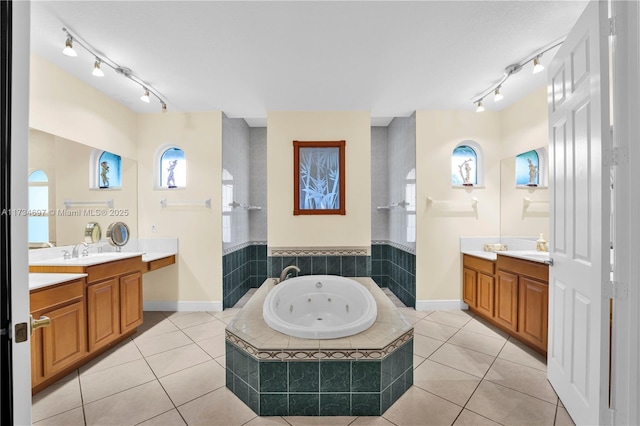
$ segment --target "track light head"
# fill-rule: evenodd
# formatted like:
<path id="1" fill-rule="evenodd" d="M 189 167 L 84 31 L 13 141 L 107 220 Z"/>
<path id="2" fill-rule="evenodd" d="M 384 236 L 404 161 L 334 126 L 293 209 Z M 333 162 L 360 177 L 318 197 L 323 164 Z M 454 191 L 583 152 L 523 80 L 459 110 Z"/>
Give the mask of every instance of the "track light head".
<path id="1" fill-rule="evenodd" d="M 73 40 L 71 36 L 68 36 L 65 43 L 65 47 L 62 52 L 66 55 L 72 57 L 76 57 L 77 55 L 76 51 L 73 48 Z"/>
<path id="2" fill-rule="evenodd" d="M 496 101 L 496 102 L 501 100 L 505 97 L 500 93 L 500 87 L 498 87 L 495 89 L 494 96 L 494 101 Z"/>
<path id="3" fill-rule="evenodd" d="M 483 108 L 482 100 L 478 100 L 480 101 L 477 101 L 477 107 L 476 112 L 484 112 L 485 110 L 484 106 Z"/>
<path id="4" fill-rule="evenodd" d="M 149 96 L 150 94 L 148 89 L 144 88 L 145 92 L 144 93 L 140 98 L 140 100 L 146 103 L 149 103 L 150 101 L 150 100 Z"/>
<path id="5" fill-rule="evenodd" d="M 539 73 L 540 72 L 544 70 L 544 66 L 539 62 L 539 56 L 536 56 L 533 60 L 534 67 L 533 68 L 533 74 Z"/>
<path id="6" fill-rule="evenodd" d="M 102 77 L 104 76 L 104 72 L 101 70 L 100 65 L 100 60 L 96 58 L 95 62 L 94 63 L 94 68 L 92 74 L 93 75 L 97 77 Z"/>

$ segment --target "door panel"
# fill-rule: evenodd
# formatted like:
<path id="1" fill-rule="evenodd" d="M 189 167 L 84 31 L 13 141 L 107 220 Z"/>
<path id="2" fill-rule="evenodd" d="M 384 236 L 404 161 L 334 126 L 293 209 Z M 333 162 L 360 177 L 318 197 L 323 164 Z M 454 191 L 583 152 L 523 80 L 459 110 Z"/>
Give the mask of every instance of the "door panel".
<path id="1" fill-rule="evenodd" d="M 473 270 L 467 268 L 463 268 L 463 301 L 472 307 L 476 307 L 476 278 L 477 272 Z"/>
<path id="2" fill-rule="evenodd" d="M 518 303 L 518 276 L 513 274 L 502 271 L 498 271 L 495 292 L 495 320 L 504 326 L 514 331 L 517 331 Z"/>
<path id="3" fill-rule="evenodd" d="M 493 317 L 494 313 L 494 277 L 484 274 L 478 273 L 478 286 L 477 309 L 482 312 L 486 313 L 489 317 Z"/>
<path id="4" fill-rule="evenodd" d="M 119 291 L 119 282 L 117 278 L 113 278 L 87 287 L 87 306 L 88 323 L 89 351 L 93 351 L 109 343 L 115 339 L 120 335 Z"/>

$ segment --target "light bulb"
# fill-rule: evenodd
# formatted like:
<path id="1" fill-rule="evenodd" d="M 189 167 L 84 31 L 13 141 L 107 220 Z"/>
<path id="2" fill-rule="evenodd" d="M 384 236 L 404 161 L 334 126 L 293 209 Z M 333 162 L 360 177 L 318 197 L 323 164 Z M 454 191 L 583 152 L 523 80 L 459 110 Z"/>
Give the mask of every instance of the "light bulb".
<path id="1" fill-rule="evenodd" d="M 63 54 L 64 54 L 71 57 L 75 57 L 78 55 L 77 54 L 73 48 L 72 39 L 70 36 L 68 36 L 65 43 L 65 47 L 63 50 Z"/>
<path id="2" fill-rule="evenodd" d="M 540 72 L 544 70 L 544 66 L 539 62 L 539 57 L 536 57 L 535 56 L 533 64 L 534 62 L 533 74 L 539 73 Z"/>
<path id="3" fill-rule="evenodd" d="M 150 101 L 149 97 L 149 93 L 148 89 L 145 88 L 145 92 L 144 93 L 141 97 L 140 100 L 146 103 L 149 103 Z"/>
<path id="4" fill-rule="evenodd" d="M 499 87 L 495 89 L 494 95 L 494 101 L 496 101 L 496 102 L 501 100 L 505 97 L 500 93 L 500 89 Z"/>
<path id="5" fill-rule="evenodd" d="M 94 64 L 94 68 L 92 74 L 93 75 L 97 77 L 103 77 L 104 75 L 104 74 L 100 67 L 100 61 L 98 60 L 96 60 Z"/>
<path id="6" fill-rule="evenodd" d="M 485 111 L 485 109 L 482 104 L 482 101 L 478 101 L 477 103 L 477 107 L 476 112 L 481 112 Z"/>

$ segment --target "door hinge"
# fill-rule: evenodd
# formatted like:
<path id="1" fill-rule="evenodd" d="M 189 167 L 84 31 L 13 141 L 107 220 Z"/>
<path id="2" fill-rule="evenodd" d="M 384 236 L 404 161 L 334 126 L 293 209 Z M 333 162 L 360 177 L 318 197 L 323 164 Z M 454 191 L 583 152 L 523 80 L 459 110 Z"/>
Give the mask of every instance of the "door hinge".
<path id="1" fill-rule="evenodd" d="M 607 299 L 626 300 L 628 296 L 628 287 L 626 283 L 618 281 L 609 281 L 605 283 L 603 290 L 603 298 Z"/>
<path id="2" fill-rule="evenodd" d="M 628 146 L 621 146 L 619 147 L 613 147 L 611 153 L 611 166 L 628 165 Z"/>
<path id="3" fill-rule="evenodd" d="M 609 21 L 609 32 L 610 36 L 615 36 L 616 34 L 616 24 L 615 17 L 612 17 L 608 19 Z"/>
<path id="4" fill-rule="evenodd" d="M 8 330 L 7 328 L 4 328 L 0 329 L 0 336 L 8 334 Z"/>

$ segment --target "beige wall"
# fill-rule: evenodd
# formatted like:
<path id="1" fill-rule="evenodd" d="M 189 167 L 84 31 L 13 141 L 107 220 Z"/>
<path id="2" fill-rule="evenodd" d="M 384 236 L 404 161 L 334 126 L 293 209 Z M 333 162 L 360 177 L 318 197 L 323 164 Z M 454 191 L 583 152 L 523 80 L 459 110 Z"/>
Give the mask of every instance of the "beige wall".
<path id="1" fill-rule="evenodd" d="M 416 169 L 417 191 L 416 286 L 417 300 L 461 300 L 461 261 L 459 241 L 461 236 L 495 236 L 499 234 L 500 202 L 500 159 L 501 153 L 500 114 L 492 112 L 478 113 L 471 111 L 416 111 Z M 456 145 L 465 140 L 473 140 L 482 147 L 484 162 L 484 188 L 465 189 L 451 186 L 451 154 Z M 478 198 L 477 214 L 471 207 L 471 197 Z M 434 205 L 427 206 L 427 197 L 434 199 Z"/>
<path id="2" fill-rule="evenodd" d="M 531 188 L 515 187 L 515 155 L 542 147 L 548 148 L 548 126 L 547 87 L 542 87 L 534 92 L 508 107 L 501 112 L 502 156 L 501 191 L 501 223 L 500 236 L 537 237 L 542 232 L 547 239 L 549 234 L 549 192 L 547 188 Z M 536 201 L 524 209 L 524 198 Z M 548 166 L 543 172 L 548 176 Z"/>
<path id="3" fill-rule="evenodd" d="M 137 153 L 139 172 L 138 186 L 139 214 L 139 234 L 141 238 L 179 238 L 178 264 L 144 275 L 144 302 L 203 302 L 198 305 L 185 305 L 191 308 L 206 307 L 208 302 L 222 302 L 221 176 L 222 112 L 174 113 L 139 115 L 138 149 Z M 184 150 L 187 163 L 187 188 L 174 190 L 153 190 L 154 160 L 158 148 L 167 144 L 175 144 Z M 160 201 L 166 198 L 168 202 L 201 201 L 211 198 L 211 208 L 192 206 L 161 208 Z M 157 232 L 151 232 L 154 224 Z"/>
<path id="4" fill-rule="evenodd" d="M 267 193 L 269 210 L 268 219 L 268 248 L 292 247 L 369 247 L 371 243 L 371 216 L 370 212 L 371 196 L 371 133 L 370 116 L 368 112 L 353 111 L 355 112 L 269 112 L 267 119 L 267 181 L 268 189 Z M 345 154 L 346 160 L 346 215 L 333 215 L 293 216 L 293 140 L 316 141 L 346 140 Z"/>

